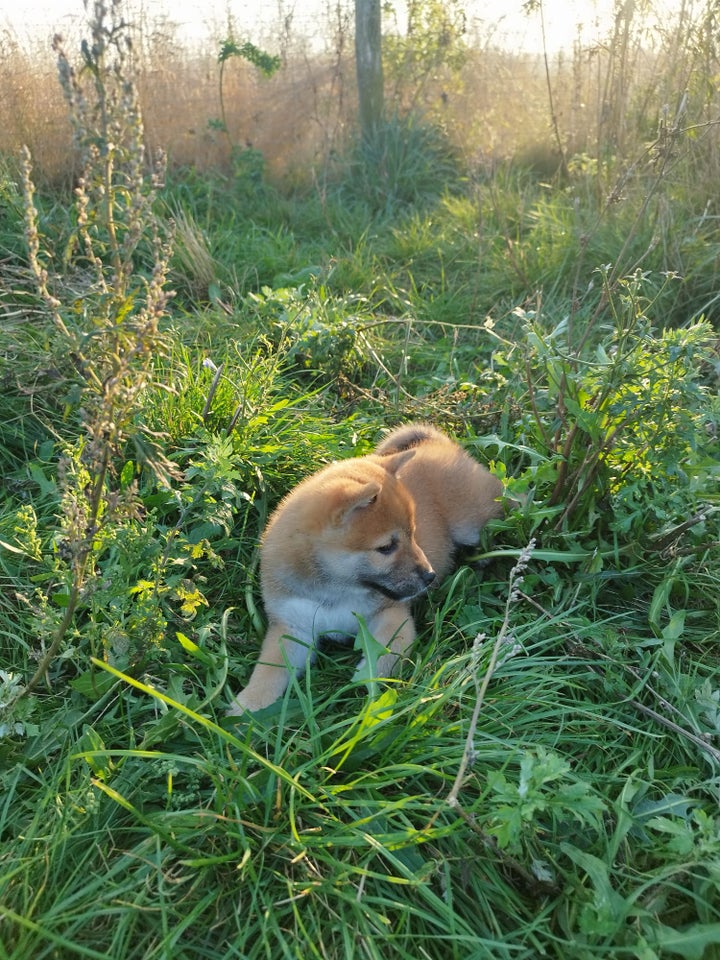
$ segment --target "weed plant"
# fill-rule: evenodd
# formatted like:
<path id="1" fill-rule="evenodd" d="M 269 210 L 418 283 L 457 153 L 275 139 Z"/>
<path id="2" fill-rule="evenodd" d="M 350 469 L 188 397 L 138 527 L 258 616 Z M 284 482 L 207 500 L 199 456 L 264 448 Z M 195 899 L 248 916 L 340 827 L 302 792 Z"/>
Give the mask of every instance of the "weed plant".
<path id="1" fill-rule="evenodd" d="M 166 182 L 145 155 L 132 52 L 118 6 L 95 4 L 81 71 L 58 49 L 81 177 L 71 198 L 35 187 L 30 162 L 3 170 L 2 382 L 6 411 L 0 441 L 0 958 L 52 957 L 213 958 L 613 958 L 710 960 L 720 949 L 719 697 L 720 539 L 717 371 L 716 230 L 698 195 L 679 197 L 698 154 L 676 124 L 672 165 L 622 164 L 614 202 L 597 199 L 598 173 L 578 162 L 554 187 L 513 166 L 462 178 L 420 142 L 410 164 L 445 186 L 380 203 L 380 194 L 328 178 L 306 193 L 285 194 L 245 164 L 233 176 L 174 170 Z M 387 424 L 424 417 L 450 429 L 507 484 L 508 514 L 417 609 L 420 632 L 412 662 L 389 684 L 373 679 L 378 644 L 361 628 L 355 650 L 324 648 L 314 669 L 262 714 L 231 723 L 223 710 L 254 662 L 264 622 L 257 583 L 257 542 L 268 513 L 293 484 L 329 459 L 366 452 Z M 351 679 L 360 653 L 370 666 L 363 679 Z"/>

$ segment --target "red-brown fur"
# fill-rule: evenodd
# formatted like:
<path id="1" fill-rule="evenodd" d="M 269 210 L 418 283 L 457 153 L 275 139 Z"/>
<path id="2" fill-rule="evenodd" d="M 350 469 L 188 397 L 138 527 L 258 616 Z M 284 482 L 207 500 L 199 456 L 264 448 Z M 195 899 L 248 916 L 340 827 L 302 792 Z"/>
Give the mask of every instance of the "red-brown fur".
<path id="1" fill-rule="evenodd" d="M 390 675 L 396 663 L 415 638 L 415 630 L 409 602 L 450 571 L 457 547 L 475 545 L 486 521 L 502 515 L 502 483 L 468 455 L 458 444 L 429 424 L 411 424 L 391 432 L 370 455 L 334 463 L 301 482 L 278 507 L 268 523 L 261 545 L 261 583 L 268 627 L 259 657 L 248 683 L 230 706 L 231 715 L 266 707 L 285 691 L 291 669 L 303 670 L 311 660 L 318 637 L 324 634 L 355 635 L 358 615 L 364 619 L 375 638 L 390 651 L 377 662 L 380 675 Z"/>

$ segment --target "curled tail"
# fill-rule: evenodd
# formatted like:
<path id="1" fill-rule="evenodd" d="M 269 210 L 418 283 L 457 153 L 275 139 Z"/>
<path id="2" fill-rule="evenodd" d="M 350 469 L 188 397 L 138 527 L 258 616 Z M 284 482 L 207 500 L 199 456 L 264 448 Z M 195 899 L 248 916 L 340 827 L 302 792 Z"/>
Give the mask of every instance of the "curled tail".
<path id="1" fill-rule="evenodd" d="M 447 442 L 452 442 L 446 435 L 431 425 L 424 423 L 410 423 L 394 430 L 383 440 L 377 446 L 374 452 L 379 455 L 393 454 L 415 448 L 425 442 L 431 440 Z"/>

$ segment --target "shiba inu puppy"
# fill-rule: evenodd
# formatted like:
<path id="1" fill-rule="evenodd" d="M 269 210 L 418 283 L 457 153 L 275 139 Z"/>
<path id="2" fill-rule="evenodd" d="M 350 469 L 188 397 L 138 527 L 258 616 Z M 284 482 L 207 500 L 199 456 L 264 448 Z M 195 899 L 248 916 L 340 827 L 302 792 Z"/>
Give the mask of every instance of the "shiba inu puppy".
<path id="1" fill-rule="evenodd" d="M 397 661 L 416 637 L 409 603 L 450 571 L 458 547 L 477 545 L 481 529 L 489 519 L 503 515 L 501 482 L 466 453 L 458 444 L 429 424 L 411 424 L 392 431 L 370 455 L 333 463 L 301 482 L 281 503 L 268 522 L 261 544 L 261 588 L 269 627 L 249 682 L 232 703 L 228 714 L 235 715 L 269 706 L 285 691 L 292 670 L 302 670 L 313 660 L 316 643 L 321 636 L 354 636 L 358 629 L 357 617 L 363 617 L 374 638 L 389 650 L 377 663 L 380 676 L 390 676 Z"/>

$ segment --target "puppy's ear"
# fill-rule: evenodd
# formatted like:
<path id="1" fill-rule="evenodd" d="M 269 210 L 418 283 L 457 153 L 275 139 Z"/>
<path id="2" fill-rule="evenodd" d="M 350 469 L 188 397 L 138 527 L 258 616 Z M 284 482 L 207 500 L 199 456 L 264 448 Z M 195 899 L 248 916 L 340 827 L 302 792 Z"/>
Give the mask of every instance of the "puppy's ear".
<path id="1" fill-rule="evenodd" d="M 331 499 L 335 502 L 328 504 L 329 512 L 334 525 L 340 526 L 356 511 L 370 506 L 376 499 L 382 488 L 380 483 L 376 481 L 370 481 L 352 490 L 343 489 L 342 494 Z"/>
<path id="2" fill-rule="evenodd" d="M 416 448 L 412 448 L 391 454 L 385 454 L 380 456 L 380 461 L 385 470 L 392 475 L 396 475 L 399 469 L 409 460 L 415 456 Z"/>

